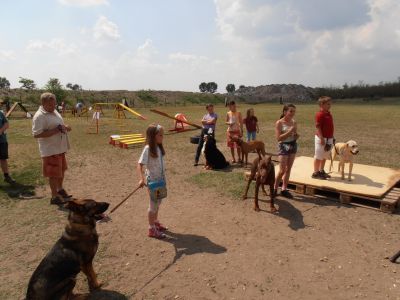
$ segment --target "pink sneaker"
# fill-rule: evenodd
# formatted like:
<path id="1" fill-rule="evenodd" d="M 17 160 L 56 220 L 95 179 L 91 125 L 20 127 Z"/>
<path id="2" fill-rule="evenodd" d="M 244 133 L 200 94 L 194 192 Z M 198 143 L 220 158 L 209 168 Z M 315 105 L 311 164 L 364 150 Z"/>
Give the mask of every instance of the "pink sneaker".
<path id="1" fill-rule="evenodd" d="M 166 237 L 167 236 L 156 228 L 150 228 L 148 232 L 148 236 L 153 238 L 162 239 Z"/>
<path id="2" fill-rule="evenodd" d="M 158 222 L 156 222 L 154 223 L 157 229 L 158 230 L 163 232 L 168 230 L 168 228 L 164 226 L 160 223 Z"/>

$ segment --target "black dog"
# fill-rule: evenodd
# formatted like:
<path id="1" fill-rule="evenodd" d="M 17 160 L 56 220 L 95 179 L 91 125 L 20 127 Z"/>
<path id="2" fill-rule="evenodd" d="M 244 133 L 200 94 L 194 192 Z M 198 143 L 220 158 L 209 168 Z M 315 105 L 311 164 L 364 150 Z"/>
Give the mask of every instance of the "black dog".
<path id="1" fill-rule="evenodd" d="M 96 231 L 96 220 L 100 214 L 104 213 L 108 209 L 109 204 L 105 202 L 99 202 L 89 199 L 84 199 L 80 200 L 74 199 L 66 203 L 65 207 L 70 210 L 68 221 L 63 234 L 50 251 L 40 263 L 30 279 L 25 300 L 40 300 L 73 299 L 72 291 L 76 283 L 76 277 L 81 270 L 87 277 L 90 291 L 100 288 L 92 263 L 98 247 L 98 235 Z"/>
<path id="2" fill-rule="evenodd" d="M 204 140 L 205 138 L 204 149 L 204 154 L 206 161 L 206 168 L 209 169 L 223 169 L 229 166 L 229 164 L 226 160 L 224 156 L 221 152 L 217 147 L 215 138 L 211 135 L 205 135 Z"/>

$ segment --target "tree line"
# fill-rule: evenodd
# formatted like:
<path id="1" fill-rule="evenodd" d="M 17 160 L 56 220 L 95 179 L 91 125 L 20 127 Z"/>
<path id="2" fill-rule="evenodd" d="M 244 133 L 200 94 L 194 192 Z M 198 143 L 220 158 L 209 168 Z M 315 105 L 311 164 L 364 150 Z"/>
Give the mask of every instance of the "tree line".
<path id="1" fill-rule="evenodd" d="M 400 76 L 397 81 L 389 82 L 379 82 L 379 84 L 365 84 L 362 80 L 355 84 L 348 85 L 347 83 L 340 87 L 336 86 L 325 87 L 321 87 L 315 88 L 317 98 L 318 96 L 324 95 L 328 95 L 336 99 L 360 98 L 369 99 L 378 99 L 384 97 L 400 97 Z"/>

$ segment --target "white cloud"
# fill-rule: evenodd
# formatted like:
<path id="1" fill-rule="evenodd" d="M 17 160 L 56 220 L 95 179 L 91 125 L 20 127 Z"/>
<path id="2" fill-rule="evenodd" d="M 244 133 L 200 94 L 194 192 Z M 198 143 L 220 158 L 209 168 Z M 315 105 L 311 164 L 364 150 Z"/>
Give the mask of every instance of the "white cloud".
<path id="1" fill-rule="evenodd" d="M 116 24 L 109 20 L 104 16 L 100 16 L 97 20 L 95 25 L 94 26 L 93 31 L 93 35 L 96 40 L 119 40 L 121 36 L 120 35 L 118 27 Z"/>
<path id="2" fill-rule="evenodd" d="M 27 44 L 26 49 L 28 52 L 32 52 L 46 50 L 50 50 L 54 51 L 57 55 L 68 55 L 76 53 L 77 49 L 76 45 L 72 43 L 67 43 L 64 39 L 60 38 L 55 38 L 49 41 L 37 40 L 29 40 L 28 45 Z"/>
<path id="3" fill-rule="evenodd" d="M 15 52 L 11 50 L 0 50 L 0 61 L 4 61 L 15 60 L 16 58 Z"/>
<path id="4" fill-rule="evenodd" d="M 107 0 L 59 0 L 57 1 L 63 5 L 72 6 L 86 7 L 90 6 L 107 5 L 109 4 Z"/>

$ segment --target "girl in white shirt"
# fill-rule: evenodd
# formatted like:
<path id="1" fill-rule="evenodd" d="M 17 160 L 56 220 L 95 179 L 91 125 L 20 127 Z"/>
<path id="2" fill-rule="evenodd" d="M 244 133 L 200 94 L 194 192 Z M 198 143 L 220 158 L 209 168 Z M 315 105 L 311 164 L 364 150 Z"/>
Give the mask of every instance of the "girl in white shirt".
<path id="1" fill-rule="evenodd" d="M 164 172 L 165 168 L 164 161 L 165 151 L 162 143 L 164 131 L 162 126 L 154 124 L 152 124 L 147 128 L 146 135 L 146 144 L 139 159 L 137 169 L 140 177 L 139 186 L 143 187 L 151 181 L 165 180 L 165 176 Z M 158 220 L 159 207 L 161 203 L 162 199 L 157 199 L 148 189 L 150 200 L 148 214 L 149 230 L 147 236 L 160 239 L 166 236 L 163 232 L 167 230 Z"/>

